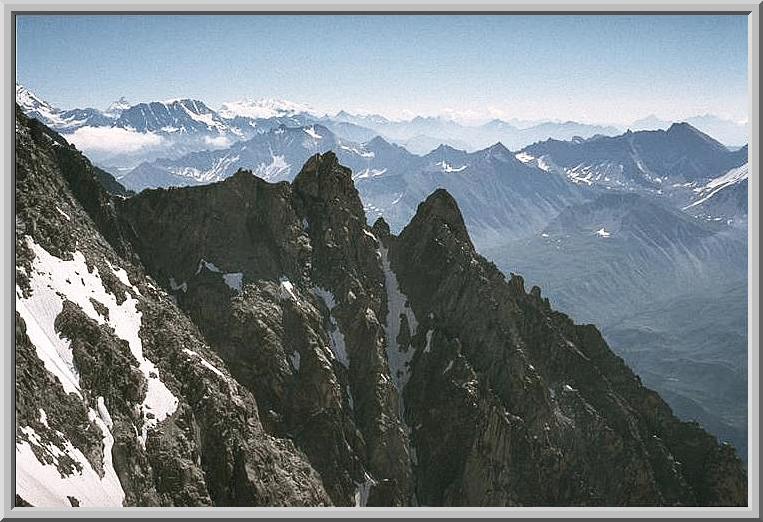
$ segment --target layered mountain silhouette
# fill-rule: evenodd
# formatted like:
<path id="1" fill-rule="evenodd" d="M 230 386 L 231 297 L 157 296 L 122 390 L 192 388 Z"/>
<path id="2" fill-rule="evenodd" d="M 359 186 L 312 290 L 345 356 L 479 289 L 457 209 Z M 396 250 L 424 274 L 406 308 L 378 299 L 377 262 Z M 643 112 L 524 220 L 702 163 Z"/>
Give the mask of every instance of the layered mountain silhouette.
<path id="1" fill-rule="evenodd" d="M 144 190 L 135 196 L 110 194 L 90 161 L 59 135 L 16 109 L 16 504 L 37 506 L 148 505 L 175 506 L 274 506 L 747 505 L 747 474 L 732 445 L 722 444 L 695 423 L 683 421 L 613 353 L 595 326 L 579 325 L 553 307 L 536 286 L 526 291 L 522 276 L 506 276 L 476 251 L 470 232 L 471 209 L 462 210 L 448 187 L 429 191 L 399 235 L 381 218 L 369 227 L 358 186 L 374 172 L 344 167 L 340 158 L 398 152 L 382 141 L 355 151 L 313 151 L 290 181 L 269 182 L 244 169 L 210 185 Z M 505 179 L 517 185 L 549 173 L 525 165 L 500 145 L 471 155 L 444 150 L 421 160 L 421 178 L 465 174 L 472 164 L 481 166 L 495 191 Z M 477 190 L 459 181 L 451 190 Z"/>
<path id="2" fill-rule="evenodd" d="M 579 127 L 580 137 L 546 140 L 511 154 L 500 142 L 469 153 L 469 144 L 453 147 L 465 130 L 456 124 L 429 117 L 398 123 L 379 116 L 358 116 L 343 112 L 333 116 L 320 116 L 308 107 L 276 99 L 227 103 L 218 113 L 191 99 L 157 104 L 140 104 L 116 127 L 80 127 L 85 134 L 98 129 L 119 133 L 116 138 L 157 136 L 161 141 L 135 169 L 111 170 L 128 189 L 202 185 L 227 179 L 242 167 L 269 181 L 292 181 L 312 154 L 334 150 L 341 164 L 350 167 L 369 223 L 382 215 L 393 233 L 399 233 L 415 214 L 418 203 L 438 188 L 445 188 L 457 199 L 474 246 L 508 274 L 517 271 L 544 287 L 549 298 L 578 320 L 598 324 L 613 347 L 657 390 L 664 394 L 680 417 L 699 421 L 724 441 L 731 441 L 746 455 L 746 364 L 728 366 L 725 354 L 744 354 L 746 342 L 746 299 L 735 298 L 746 285 L 747 182 L 747 147 L 731 150 L 688 123 L 657 125 L 665 130 L 636 131 L 614 136 L 594 136 Z M 23 109 L 56 126 L 62 122 L 61 112 L 22 88 Z M 544 122 L 494 121 L 483 126 L 496 136 L 514 129 L 543 128 Z M 417 155 L 399 144 L 408 141 L 387 136 L 407 130 L 416 131 L 405 135 L 429 144 Z M 684 318 L 672 313 L 673 324 L 661 321 L 654 309 L 695 310 Z M 96 134 L 90 141 L 111 144 L 105 156 L 112 156 L 120 141 Z M 105 112 L 114 120 L 132 106 L 123 100 Z M 426 129 L 454 133 L 443 141 L 416 134 Z M 705 383 L 714 382 L 728 391 L 718 400 Z M 700 335 L 706 328 L 697 325 L 712 325 L 719 335 Z M 719 302 L 731 303 L 718 313 L 712 304 Z M 610 225 L 625 223 L 624 235 Z M 151 122 L 150 130 L 132 131 Z M 576 129 L 574 123 L 565 124 L 570 133 Z M 557 230 L 566 221 L 569 231 Z"/>

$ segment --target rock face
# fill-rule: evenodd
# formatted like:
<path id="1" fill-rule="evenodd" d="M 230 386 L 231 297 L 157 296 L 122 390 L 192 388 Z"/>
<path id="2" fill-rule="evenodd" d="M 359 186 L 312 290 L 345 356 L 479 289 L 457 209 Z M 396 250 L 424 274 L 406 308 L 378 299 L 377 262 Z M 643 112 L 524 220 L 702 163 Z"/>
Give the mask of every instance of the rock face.
<path id="1" fill-rule="evenodd" d="M 463 221 L 454 200 L 444 191 L 436 192 L 420 205 L 416 216 L 398 238 L 389 237 L 392 266 L 416 316 L 421 318 L 409 385 L 405 391 L 407 422 L 415 427 L 412 440 L 418 455 L 416 491 L 421 503 L 442 505 L 722 505 L 746 503 L 746 479 L 741 464 L 729 446 L 719 447 L 714 439 L 694 424 L 677 421 L 657 394 L 643 387 L 640 381 L 608 347 L 595 327 L 574 325 L 566 316 L 552 310 L 536 286 L 527 294 L 521 277 L 513 275 L 509 281 L 493 265 L 477 255 L 465 234 Z M 444 435 L 441 426 L 450 427 Z"/>
<path id="2" fill-rule="evenodd" d="M 355 505 L 358 486 L 373 478 L 395 481 L 391 502 L 402 505 L 409 496 L 410 466 L 385 358 L 382 322 L 385 308 L 383 278 L 376 254 L 377 242 L 366 226 L 363 210 L 347 169 L 339 166 L 333 153 L 312 158 L 292 184 L 271 184 L 243 171 L 220 183 L 203 187 L 148 191 L 119 203 L 119 211 L 147 268 L 170 289 L 175 288 L 176 299 L 231 368 L 237 380 L 254 393 L 268 429 L 272 434 L 293 438 L 315 463 L 333 500 L 338 505 Z"/>
<path id="3" fill-rule="evenodd" d="M 252 393 L 238 384 L 196 328 L 136 262 L 132 249 L 115 227 L 114 200 L 97 184 L 89 162 L 54 133 L 42 129 L 17 111 L 16 138 L 16 438 L 16 503 L 38 506 L 147 505 L 318 505 L 331 503 L 319 475 L 291 441 L 266 434 Z"/>
<path id="4" fill-rule="evenodd" d="M 370 229 L 350 173 L 331 152 L 313 155 L 292 183 L 268 183 L 244 170 L 214 185 L 146 191 L 128 198 L 108 194 L 88 161 L 60 137 L 17 111 L 16 154 L 16 417 L 16 505 L 250 505 L 406 506 L 411 505 L 745 505 L 746 475 L 732 447 L 722 446 L 696 425 L 684 423 L 611 352 L 594 326 L 579 326 L 552 309 L 536 287 L 526 293 L 521 277 L 506 278 L 475 252 L 456 201 L 444 189 L 433 192 L 398 238 L 381 219 Z"/>

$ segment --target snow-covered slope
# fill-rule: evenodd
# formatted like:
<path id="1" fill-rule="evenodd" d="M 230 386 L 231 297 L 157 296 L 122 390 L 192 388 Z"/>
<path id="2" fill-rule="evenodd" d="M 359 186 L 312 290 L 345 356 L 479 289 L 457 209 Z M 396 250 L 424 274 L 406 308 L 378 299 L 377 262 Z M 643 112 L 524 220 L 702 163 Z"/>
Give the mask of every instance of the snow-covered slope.
<path id="1" fill-rule="evenodd" d="M 682 209 L 688 213 L 707 220 L 718 221 L 724 221 L 728 224 L 741 225 L 746 225 L 748 208 L 748 189 L 749 163 L 730 170 L 721 176 L 712 179 L 705 184 L 694 189 L 695 196 L 693 201 Z"/>
<path id="2" fill-rule="evenodd" d="M 62 111 L 43 100 L 22 85 L 16 84 L 16 101 L 24 112 L 26 114 L 39 120 L 47 125 L 54 127 L 63 123 L 61 115 Z"/>
<path id="3" fill-rule="evenodd" d="M 317 111 L 305 105 L 285 100 L 269 98 L 262 98 L 258 99 L 245 99 L 223 103 L 217 113 L 224 118 L 231 119 L 239 116 L 254 119 L 265 119 L 277 117 L 283 117 L 294 116 L 300 114 L 309 114 L 317 117 Z"/>
<path id="4" fill-rule="evenodd" d="M 730 170 L 725 174 L 711 180 L 705 185 L 693 190 L 698 194 L 698 199 L 689 207 L 704 203 L 721 191 L 734 185 L 742 183 L 748 179 L 749 173 L 749 164 L 745 163 L 744 165 Z"/>
<path id="5" fill-rule="evenodd" d="M 63 133 L 71 133 L 83 127 L 104 127 L 111 126 L 116 119 L 114 115 L 94 108 L 79 108 L 64 110 L 50 104 L 22 85 L 16 84 L 16 101 L 25 113 L 29 116 L 37 119 L 52 128 Z"/>
<path id="6" fill-rule="evenodd" d="M 208 133 L 212 135 L 220 135 L 233 134 L 233 130 L 228 126 L 224 120 L 201 101 L 190 99 L 179 99 L 162 102 L 140 103 L 123 111 L 115 123 L 116 127 L 139 132 L 153 132 L 166 135 L 181 134 Z"/>

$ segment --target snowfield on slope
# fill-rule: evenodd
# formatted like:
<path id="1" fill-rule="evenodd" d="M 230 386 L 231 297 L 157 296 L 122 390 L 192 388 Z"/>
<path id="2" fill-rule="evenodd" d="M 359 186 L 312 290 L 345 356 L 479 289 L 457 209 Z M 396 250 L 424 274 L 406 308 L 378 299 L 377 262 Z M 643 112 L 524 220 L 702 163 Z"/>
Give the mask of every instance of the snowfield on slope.
<path id="1" fill-rule="evenodd" d="M 85 257 L 80 251 L 74 251 L 71 260 L 64 260 L 52 255 L 28 236 L 25 241 L 35 256 L 28 274 L 31 293 L 26 298 L 17 285 L 16 292 L 16 308 L 26 324 L 28 336 L 45 368 L 60 381 L 66 393 L 73 393 L 82 398 L 79 375 L 75 366 L 70 341 L 60 336 L 55 328 L 55 320 L 62 311 L 65 299 L 81 307 L 83 313 L 100 325 L 107 325 L 113 329 L 115 335 L 128 343 L 131 352 L 147 383 L 145 399 L 140 406 L 143 418 L 138 437 L 141 444 L 145 445 L 149 430 L 174 413 L 178 405 L 178 400 L 162 381 L 160 370 L 144 356 L 142 342 L 139 336 L 142 314 L 137 308 L 139 303 L 131 293 L 141 294 L 130 282 L 127 272 L 108 263 L 116 278 L 132 291 L 124 293 L 124 301 L 119 305 L 115 296 L 106 290 L 97 267 L 89 271 Z M 22 498 L 49 500 L 36 489 L 37 479 L 51 472 L 27 461 L 31 451 L 28 443 L 22 441 L 17 444 L 17 453 L 25 463 L 17 468 L 17 489 Z M 98 403 L 100 415 L 91 408 L 92 418 L 104 433 L 104 446 L 109 448 L 108 455 L 110 460 L 110 418 L 104 405 Z M 94 498 L 110 500 L 115 496 L 105 490 L 98 493 L 95 483 L 89 479 L 81 487 L 93 490 Z M 81 450 L 67 446 L 50 452 L 61 451 L 70 454 L 74 460 L 80 461 Z M 108 309 L 108 318 L 102 317 L 91 300 L 99 302 Z M 56 480 L 50 488 L 64 487 Z M 70 479 L 65 477 L 59 479 L 67 484 Z M 49 494 L 55 496 L 55 490 L 50 490 Z"/>

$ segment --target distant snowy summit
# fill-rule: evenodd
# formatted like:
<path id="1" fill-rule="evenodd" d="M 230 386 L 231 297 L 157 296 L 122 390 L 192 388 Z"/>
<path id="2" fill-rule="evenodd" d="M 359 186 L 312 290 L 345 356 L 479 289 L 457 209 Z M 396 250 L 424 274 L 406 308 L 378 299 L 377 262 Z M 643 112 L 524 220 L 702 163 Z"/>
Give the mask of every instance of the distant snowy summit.
<path id="1" fill-rule="evenodd" d="M 124 97 L 112 103 L 105 111 L 90 107 L 69 109 L 65 110 L 57 107 L 39 97 L 33 92 L 22 85 L 16 83 L 16 101 L 26 114 L 63 133 L 71 133 L 82 127 L 105 127 L 112 126 L 124 110 L 130 105 Z"/>
<path id="2" fill-rule="evenodd" d="M 263 119 L 281 117 L 289 117 L 301 114 L 306 114 L 318 116 L 318 112 L 309 106 L 281 99 L 267 98 L 261 98 L 259 99 L 246 99 L 223 103 L 218 112 L 223 118 L 232 119 L 236 117 L 242 117 L 256 119 Z"/>

